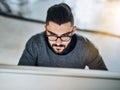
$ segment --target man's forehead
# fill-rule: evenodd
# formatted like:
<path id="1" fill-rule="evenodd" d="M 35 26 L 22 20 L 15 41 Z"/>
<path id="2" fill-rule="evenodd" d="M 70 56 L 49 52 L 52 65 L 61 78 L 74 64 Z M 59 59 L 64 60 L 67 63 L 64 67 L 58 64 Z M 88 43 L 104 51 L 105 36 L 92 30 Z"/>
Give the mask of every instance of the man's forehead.
<path id="1" fill-rule="evenodd" d="M 57 34 L 51 31 L 47 30 L 50 34 L 56 35 L 59 36 Z M 62 35 L 67 35 L 71 33 L 72 32 L 68 32 L 61 34 Z"/>
<path id="2" fill-rule="evenodd" d="M 66 33 L 71 31 L 72 27 L 70 22 L 66 23 L 60 25 L 54 22 L 50 21 L 49 24 L 46 25 L 46 29 L 54 33 L 59 36 Z"/>
<path id="3" fill-rule="evenodd" d="M 65 30 L 63 31 L 67 30 L 70 30 L 71 26 L 71 23 L 67 22 L 69 23 L 65 23 L 60 25 L 56 23 L 52 22 L 49 22 L 48 26 L 47 24 L 47 29 L 51 30 L 55 30 L 59 31 L 60 30 Z"/>
<path id="4" fill-rule="evenodd" d="M 64 23 L 60 25 L 54 22 L 51 21 L 49 21 L 49 23 L 47 24 L 48 27 L 65 27 L 68 28 L 71 27 L 71 22 Z M 66 26 L 67 26 L 67 27 Z"/>

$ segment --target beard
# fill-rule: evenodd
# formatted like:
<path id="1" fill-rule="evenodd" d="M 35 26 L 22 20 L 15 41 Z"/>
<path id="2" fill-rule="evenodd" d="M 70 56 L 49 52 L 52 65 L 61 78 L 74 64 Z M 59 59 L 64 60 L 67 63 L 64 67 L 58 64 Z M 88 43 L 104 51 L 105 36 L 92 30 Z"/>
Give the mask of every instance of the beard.
<path id="1" fill-rule="evenodd" d="M 60 54 L 62 53 L 65 48 L 65 45 L 61 44 L 60 45 L 54 44 L 52 44 L 52 47 L 55 53 Z"/>
<path id="2" fill-rule="evenodd" d="M 61 44 L 60 45 L 54 44 L 52 44 L 52 47 L 55 47 L 53 46 L 58 47 L 64 47 L 65 49 L 65 45 Z"/>

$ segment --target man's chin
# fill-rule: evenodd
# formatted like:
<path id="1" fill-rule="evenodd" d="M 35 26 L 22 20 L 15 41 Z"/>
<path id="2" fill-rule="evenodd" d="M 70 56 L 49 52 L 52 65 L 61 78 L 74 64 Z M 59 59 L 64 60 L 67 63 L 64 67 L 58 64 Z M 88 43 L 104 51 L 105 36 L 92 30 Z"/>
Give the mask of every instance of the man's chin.
<path id="1" fill-rule="evenodd" d="M 65 48 L 65 45 L 61 45 L 63 44 L 59 45 L 53 44 L 52 47 L 53 51 L 58 54 L 61 54 Z"/>
<path id="2" fill-rule="evenodd" d="M 60 54 L 64 51 L 62 50 L 54 50 L 55 53 Z"/>

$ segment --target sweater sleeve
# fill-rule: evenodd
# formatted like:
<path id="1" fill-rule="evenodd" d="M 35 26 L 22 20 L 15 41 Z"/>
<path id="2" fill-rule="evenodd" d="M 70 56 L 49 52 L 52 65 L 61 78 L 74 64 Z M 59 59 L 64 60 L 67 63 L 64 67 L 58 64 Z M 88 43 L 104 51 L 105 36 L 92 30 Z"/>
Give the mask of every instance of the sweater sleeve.
<path id="1" fill-rule="evenodd" d="M 25 48 L 21 57 L 18 63 L 18 65 L 24 65 L 35 66 L 36 64 L 37 53 L 37 49 L 36 42 L 34 37 L 30 38 L 26 44 Z"/>
<path id="2" fill-rule="evenodd" d="M 88 54 L 87 58 L 88 56 L 87 61 L 86 63 L 90 69 L 101 70 L 108 70 L 99 52 L 97 48 L 88 40 L 87 41 L 87 56 Z"/>
<path id="3" fill-rule="evenodd" d="M 101 70 L 107 70 L 107 68 L 102 58 L 99 54 L 98 52 L 95 57 L 94 55 L 94 59 L 91 59 L 91 61 L 89 61 L 88 66 L 90 69 Z"/>

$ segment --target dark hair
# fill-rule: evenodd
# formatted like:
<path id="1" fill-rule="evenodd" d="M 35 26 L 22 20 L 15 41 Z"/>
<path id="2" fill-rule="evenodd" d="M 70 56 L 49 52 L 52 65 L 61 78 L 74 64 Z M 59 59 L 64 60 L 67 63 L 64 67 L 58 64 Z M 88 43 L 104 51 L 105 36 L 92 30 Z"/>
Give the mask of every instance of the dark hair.
<path id="1" fill-rule="evenodd" d="M 68 22 L 71 22 L 71 25 L 75 24 L 74 23 L 74 19 L 71 9 L 68 5 L 64 3 L 59 3 L 61 4 L 56 4 L 50 7 L 47 12 L 46 23 L 47 24 L 49 24 L 49 21 L 52 21 L 60 25 Z"/>

